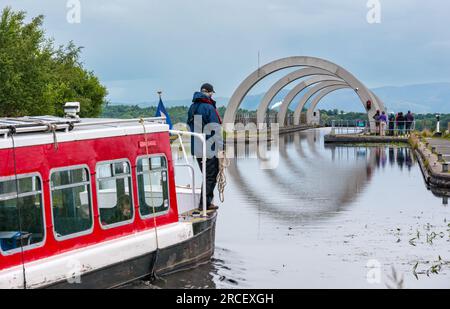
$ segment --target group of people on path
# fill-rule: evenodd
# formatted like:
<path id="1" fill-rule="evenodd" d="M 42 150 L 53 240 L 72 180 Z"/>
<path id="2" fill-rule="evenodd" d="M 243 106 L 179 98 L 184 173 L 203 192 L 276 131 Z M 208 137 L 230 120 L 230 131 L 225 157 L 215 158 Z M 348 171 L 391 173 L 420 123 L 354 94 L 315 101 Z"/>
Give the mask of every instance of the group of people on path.
<path id="1" fill-rule="evenodd" d="M 412 130 L 414 129 L 413 124 L 415 120 L 413 113 L 409 110 L 405 116 L 402 111 L 396 114 L 392 112 L 387 116 L 385 111 L 380 112 L 378 109 L 373 117 L 375 122 L 376 130 L 376 134 L 382 136 L 388 135 L 391 136 L 396 136 L 409 135 Z"/>

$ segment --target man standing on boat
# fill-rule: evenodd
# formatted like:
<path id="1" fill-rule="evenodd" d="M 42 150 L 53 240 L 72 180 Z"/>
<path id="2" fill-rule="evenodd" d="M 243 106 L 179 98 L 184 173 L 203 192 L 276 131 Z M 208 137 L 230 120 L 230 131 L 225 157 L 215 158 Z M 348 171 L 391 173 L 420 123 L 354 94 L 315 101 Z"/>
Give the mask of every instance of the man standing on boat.
<path id="1" fill-rule="evenodd" d="M 217 176 L 219 172 L 219 163 L 218 154 L 223 148 L 223 144 L 221 128 L 222 121 L 216 107 L 216 102 L 211 98 L 215 92 L 213 86 L 208 83 L 201 85 L 200 92 L 194 92 L 192 103 L 188 112 L 188 117 L 187 124 L 189 125 L 191 132 L 200 133 L 205 133 L 207 142 L 206 175 L 206 202 L 208 210 L 218 209 L 218 207 L 212 203 L 214 196 L 214 192 L 217 182 Z M 203 157 L 202 148 L 202 143 L 198 138 L 191 137 L 191 152 L 196 158 L 201 170 Z M 203 194 L 201 194 L 199 209 L 202 209 L 202 202 Z"/>

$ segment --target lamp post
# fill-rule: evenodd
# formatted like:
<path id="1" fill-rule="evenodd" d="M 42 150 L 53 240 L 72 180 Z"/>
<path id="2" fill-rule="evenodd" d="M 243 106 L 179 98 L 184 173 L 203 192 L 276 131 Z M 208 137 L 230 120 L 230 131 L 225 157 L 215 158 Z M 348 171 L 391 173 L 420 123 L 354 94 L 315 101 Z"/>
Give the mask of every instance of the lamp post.
<path id="1" fill-rule="evenodd" d="M 436 114 L 437 125 L 436 126 L 436 132 L 439 133 L 440 133 L 440 114 Z"/>
<path id="2" fill-rule="evenodd" d="M 436 127 L 436 131 L 434 135 L 436 136 L 440 136 L 442 135 L 440 131 L 440 114 L 436 114 L 436 122 L 437 120 Z"/>

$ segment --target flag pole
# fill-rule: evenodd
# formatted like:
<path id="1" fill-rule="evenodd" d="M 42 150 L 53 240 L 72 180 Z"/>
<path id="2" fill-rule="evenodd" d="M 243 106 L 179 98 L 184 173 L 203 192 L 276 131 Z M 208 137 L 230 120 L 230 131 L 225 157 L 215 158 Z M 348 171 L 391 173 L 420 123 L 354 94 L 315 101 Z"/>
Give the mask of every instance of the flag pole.
<path id="1" fill-rule="evenodd" d="M 157 91 L 158 96 L 159 96 L 158 107 L 159 109 L 159 105 L 161 101 L 162 97 L 162 92 L 160 89 L 159 91 Z"/>
<path id="2" fill-rule="evenodd" d="M 159 95 L 159 100 L 158 105 L 158 107 L 162 100 L 162 92 L 160 89 L 158 92 L 157 90 L 158 97 Z M 162 117 L 167 118 L 165 114 L 163 114 L 164 116 Z"/>

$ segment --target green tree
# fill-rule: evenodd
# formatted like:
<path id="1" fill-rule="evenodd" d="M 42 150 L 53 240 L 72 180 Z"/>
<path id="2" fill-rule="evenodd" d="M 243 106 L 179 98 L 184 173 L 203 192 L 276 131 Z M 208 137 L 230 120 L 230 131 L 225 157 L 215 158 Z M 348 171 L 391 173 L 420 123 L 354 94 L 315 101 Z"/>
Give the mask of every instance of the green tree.
<path id="1" fill-rule="evenodd" d="M 102 86 L 94 73 L 85 69 L 79 60 L 81 49 L 71 42 L 66 46 L 55 48 L 52 40 L 45 37 L 45 33 L 42 26 L 44 19 L 42 15 L 33 18 L 29 23 L 25 23 L 26 13 L 22 11 L 16 12 L 7 7 L 1 12 L 0 25 L 0 116 L 42 115 L 46 114 L 63 116 L 63 104 L 68 101 L 79 101 L 81 105 L 81 117 L 95 117 L 101 113 L 107 93 L 106 87 Z"/>

